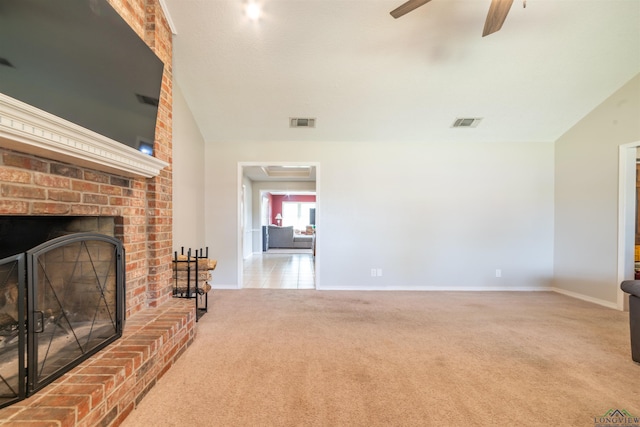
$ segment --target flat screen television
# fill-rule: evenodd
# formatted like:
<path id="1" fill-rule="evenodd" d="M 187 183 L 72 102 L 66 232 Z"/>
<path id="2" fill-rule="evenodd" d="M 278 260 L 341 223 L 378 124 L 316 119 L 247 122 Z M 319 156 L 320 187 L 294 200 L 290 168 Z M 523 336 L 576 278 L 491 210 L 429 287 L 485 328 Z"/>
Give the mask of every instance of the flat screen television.
<path id="1" fill-rule="evenodd" d="M 0 0 L 0 92 L 124 144 L 149 154 L 149 146 L 153 147 L 164 64 L 106 0 Z"/>

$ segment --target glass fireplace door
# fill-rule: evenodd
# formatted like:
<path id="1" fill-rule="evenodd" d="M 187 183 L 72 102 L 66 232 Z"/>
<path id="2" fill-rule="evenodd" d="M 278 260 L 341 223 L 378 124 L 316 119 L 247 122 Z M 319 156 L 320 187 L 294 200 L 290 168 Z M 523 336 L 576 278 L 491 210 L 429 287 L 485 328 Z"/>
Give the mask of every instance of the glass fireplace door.
<path id="1" fill-rule="evenodd" d="M 51 240 L 27 252 L 28 289 L 27 296 L 28 329 L 27 362 L 28 393 L 41 388 L 121 336 L 124 316 L 124 286 L 123 249 L 120 241 L 111 237 L 92 233 L 77 233 Z"/>
<path id="2" fill-rule="evenodd" d="M 25 353 L 24 349 L 25 335 L 24 307 L 25 271 L 25 258 L 23 253 L 0 260 L 0 408 L 11 404 L 25 397 Z"/>

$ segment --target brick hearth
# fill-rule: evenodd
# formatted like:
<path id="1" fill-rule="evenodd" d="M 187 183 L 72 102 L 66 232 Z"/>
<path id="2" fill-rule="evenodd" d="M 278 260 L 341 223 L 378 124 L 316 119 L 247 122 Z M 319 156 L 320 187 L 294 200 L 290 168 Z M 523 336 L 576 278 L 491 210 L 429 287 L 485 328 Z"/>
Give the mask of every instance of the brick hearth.
<path id="1" fill-rule="evenodd" d="M 0 411 L 1 426 L 22 427 L 57 426 L 64 427 L 77 426 L 85 427 L 119 425 L 191 343 L 194 338 L 195 313 L 192 300 L 174 299 L 153 310 L 143 310 L 127 320 L 123 337 L 107 348 L 93 356 L 80 365 L 33 396 Z"/>
<path id="2" fill-rule="evenodd" d="M 115 218 L 115 234 L 122 240 L 126 253 L 126 325 L 123 337 L 47 387 L 26 400 L 0 410 L 0 423 L 4 426 L 117 426 L 189 345 L 195 336 L 195 313 L 193 301 L 171 299 L 172 221 L 172 45 L 171 32 L 157 0 L 108 0 L 111 4 L 165 64 L 154 146 L 155 158 L 169 165 L 154 177 L 128 176 L 53 159 L 43 153 L 0 146 L 0 215 L 57 216 L 106 216 Z"/>

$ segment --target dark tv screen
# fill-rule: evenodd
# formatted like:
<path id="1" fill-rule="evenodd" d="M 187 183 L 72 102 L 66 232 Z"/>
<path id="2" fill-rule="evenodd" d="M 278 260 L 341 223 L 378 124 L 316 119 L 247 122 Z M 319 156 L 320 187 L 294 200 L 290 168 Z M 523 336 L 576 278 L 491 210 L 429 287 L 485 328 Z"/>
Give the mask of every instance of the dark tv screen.
<path id="1" fill-rule="evenodd" d="M 163 63 L 106 0 L 0 0 L 0 92 L 21 101 L 136 149 L 153 146 L 163 70 Z"/>

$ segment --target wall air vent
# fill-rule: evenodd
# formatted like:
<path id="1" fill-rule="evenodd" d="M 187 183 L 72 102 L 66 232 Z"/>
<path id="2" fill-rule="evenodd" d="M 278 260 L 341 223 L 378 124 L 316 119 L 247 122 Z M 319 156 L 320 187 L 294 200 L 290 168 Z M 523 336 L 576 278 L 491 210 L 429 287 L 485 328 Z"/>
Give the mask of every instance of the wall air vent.
<path id="1" fill-rule="evenodd" d="M 452 126 L 452 127 L 457 128 L 476 128 L 482 119 L 483 118 L 457 118 L 454 122 Z"/>
<path id="2" fill-rule="evenodd" d="M 315 118 L 290 118 L 290 127 L 293 128 L 297 128 L 301 127 L 308 128 L 315 128 L 315 124 L 316 120 Z"/>

